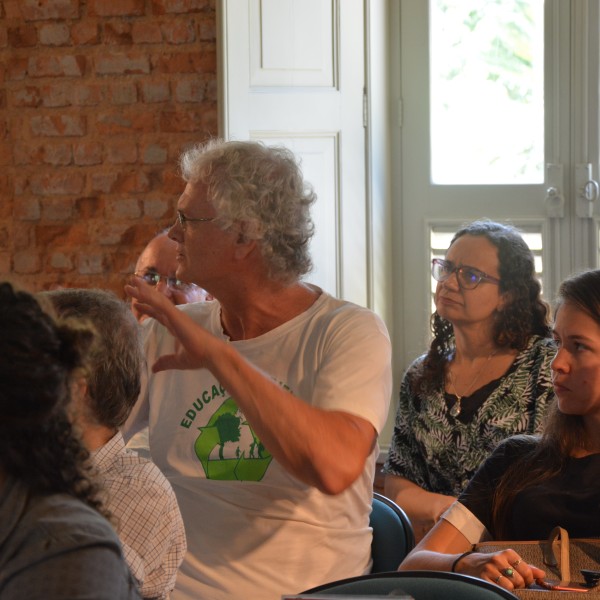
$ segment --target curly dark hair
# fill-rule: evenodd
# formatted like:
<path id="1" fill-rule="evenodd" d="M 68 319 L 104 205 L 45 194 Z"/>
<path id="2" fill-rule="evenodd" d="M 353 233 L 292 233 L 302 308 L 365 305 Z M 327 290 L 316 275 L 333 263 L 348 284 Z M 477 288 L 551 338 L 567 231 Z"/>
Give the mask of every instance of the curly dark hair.
<path id="1" fill-rule="evenodd" d="M 98 491 L 90 476 L 89 454 L 74 433 L 67 412 L 72 375 L 85 366 L 85 357 L 94 340 L 94 334 L 91 330 L 72 324 L 55 322 L 32 295 L 24 291 L 16 291 L 9 282 L 1 282 L 0 287 L 0 402 L 0 470 L 25 484 L 35 494 L 68 493 L 102 512 L 101 504 L 96 496 Z"/>
<path id="2" fill-rule="evenodd" d="M 498 254 L 500 283 L 499 287 L 500 293 L 508 293 L 508 300 L 503 310 L 497 313 L 494 329 L 494 341 L 496 345 L 521 350 L 525 348 L 530 338 L 534 335 L 545 337 L 550 335 L 549 318 L 549 307 L 541 298 L 541 285 L 535 274 L 534 256 L 518 230 L 512 226 L 486 220 L 479 220 L 466 225 L 455 234 L 451 242 L 450 247 L 458 239 L 466 235 L 484 237 L 497 248 Z M 414 389 L 436 387 L 444 377 L 445 364 L 454 351 L 455 345 L 454 329 L 451 323 L 441 317 L 436 310 L 431 317 L 431 326 L 433 337 L 430 347 L 423 364 L 422 376 L 414 381 Z"/>
<path id="3" fill-rule="evenodd" d="M 534 446 L 520 456 L 501 478 L 496 488 L 492 505 L 492 522 L 497 539 L 504 539 L 507 529 L 507 523 L 512 505 L 517 494 L 526 488 L 536 485 L 559 474 L 565 466 L 568 459 L 577 448 L 594 448 L 598 440 L 588 438 L 582 415 L 568 414 L 561 413 L 555 399 L 547 412 L 543 435 Z M 555 317 L 561 306 L 568 304 L 584 312 L 600 326 L 600 270 L 588 270 L 573 275 L 563 281 L 559 289 L 555 305 Z"/>

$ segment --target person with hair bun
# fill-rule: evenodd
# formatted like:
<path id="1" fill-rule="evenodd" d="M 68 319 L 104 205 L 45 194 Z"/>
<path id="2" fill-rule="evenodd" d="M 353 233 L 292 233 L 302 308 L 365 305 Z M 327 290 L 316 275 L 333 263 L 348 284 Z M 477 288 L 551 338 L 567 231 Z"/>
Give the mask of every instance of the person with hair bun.
<path id="1" fill-rule="evenodd" d="M 64 599 L 127 600 L 140 598 L 136 585 L 123 559 L 120 543 L 97 498 L 97 489 L 89 474 L 88 453 L 73 432 L 68 416 L 71 390 L 85 365 L 86 356 L 94 340 L 94 332 L 83 327 L 54 321 L 30 293 L 15 290 L 10 283 L 4 282 L 0 284 L 0 457 L 0 597 L 4 600 L 55 600 Z"/>

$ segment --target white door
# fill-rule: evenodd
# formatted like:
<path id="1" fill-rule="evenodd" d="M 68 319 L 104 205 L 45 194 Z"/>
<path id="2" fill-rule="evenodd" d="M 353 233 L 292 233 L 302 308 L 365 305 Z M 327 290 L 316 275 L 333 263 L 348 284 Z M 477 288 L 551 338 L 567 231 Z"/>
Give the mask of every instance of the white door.
<path id="1" fill-rule="evenodd" d="M 401 169 L 394 183 L 401 201 L 395 206 L 394 224 L 402 234 L 395 241 L 394 253 L 403 282 L 397 290 L 395 347 L 399 371 L 427 347 L 431 301 L 431 278 L 428 271 L 431 257 L 446 248 L 449 235 L 464 223 L 479 218 L 508 221 L 532 234 L 546 297 L 551 300 L 561 279 L 576 269 L 598 265 L 598 202 L 594 203 L 598 173 L 598 41 L 599 19 L 598 0 L 513 0 L 401 0 L 393 6 L 398 25 L 401 127 Z"/>
<path id="2" fill-rule="evenodd" d="M 368 217 L 369 205 L 365 181 L 365 139 L 363 98 L 365 83 L 364 52 L 364 0 L 222 0 L 218 3 L 220 26 L 219 30 L 221 99 L 221 135 L 228 139 L 257 139 L 269 144 L 282 144 L 293 150 L 301 160 L 305 178 L 314 186 L 318 199 L 313 211 L 316 230 L 311 249 L 315 269 L 307 278 L 331 293 L 362 305 L 368 305 L 370 278 Z"/>

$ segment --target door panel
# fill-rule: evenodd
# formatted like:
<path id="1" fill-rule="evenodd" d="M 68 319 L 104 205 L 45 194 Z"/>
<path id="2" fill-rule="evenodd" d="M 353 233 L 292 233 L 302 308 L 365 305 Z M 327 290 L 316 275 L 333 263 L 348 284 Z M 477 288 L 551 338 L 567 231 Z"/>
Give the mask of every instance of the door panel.
<path id="1" fill-rule="evenodd" d="M 368 221 L 369 202 L 365 179 L 365 131 L 363 122 L 364 58 L 364 8 L 362 0 L 222 0 L 219 4 L 220 32 L 220 69 L 222 94 L 221 134 L 228 139 L 259 139 L 269 144 L 283 143 L 299 155 L 306 179 L 314 186 L 318 199 L 313 214 L 317 230 L 311 248 L 315 269 L 307 278 L 331 293 L 365 306 L 369 301 L 370 271 Z"/>

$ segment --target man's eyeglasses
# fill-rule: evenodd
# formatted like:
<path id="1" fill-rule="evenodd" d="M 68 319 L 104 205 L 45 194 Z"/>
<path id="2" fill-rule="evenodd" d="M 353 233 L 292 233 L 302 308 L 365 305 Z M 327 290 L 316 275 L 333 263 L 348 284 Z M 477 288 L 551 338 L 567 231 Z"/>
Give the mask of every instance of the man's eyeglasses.
<path id="1" fill-rule="evenodd" d="M 184 291 L 196 286 L 192 283 L 186 283 L 174 277 L 169 276 L 165 276 L 153 271 L 148 271 L 146 272 L 135 272 L 134 275 L 144 280 L 148 284 L 152 286 L 157 286 L 160 281 L 164 280 L 167 286 L 174 290 Z"/>
<path id="2" fill-rule="evenodd" d="M 183 230 L 186 228 L 186 222 L 207 222 L 214 221 L 216 217 L 206 218 L 207 217 L 201 218 L 190 218 L 185 216 L 181 211 L 177 211 L 177 221 Z"/>
<path id="3" fill-rule="evenodd" d="M 475 268 L 467 266 L 455 266 L 452 262 L 437 258 L 432 260 L 432 275 L 435 280 L 439 282 L 445 282 L 452 274 L 457 273 L 457 280 L 460 288 L 468 290 L 474 289 L 483 281 L 499 285 L 500 279 L 490 276 L 483 272 Z"/>

